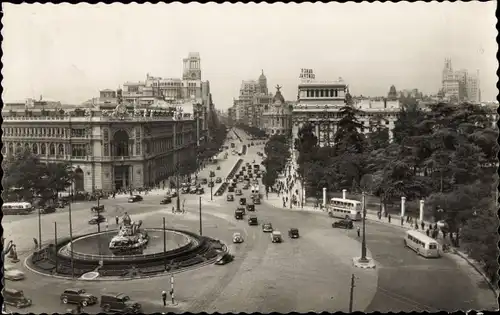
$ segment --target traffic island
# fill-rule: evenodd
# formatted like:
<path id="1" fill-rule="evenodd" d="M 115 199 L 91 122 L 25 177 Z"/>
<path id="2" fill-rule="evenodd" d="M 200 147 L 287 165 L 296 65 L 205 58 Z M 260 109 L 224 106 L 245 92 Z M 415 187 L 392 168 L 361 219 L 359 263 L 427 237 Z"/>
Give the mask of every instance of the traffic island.
<path id="1" fill-rule="evenodd" d="M 351 260 L 353 260 L 353 265 L 358 268 L 367 269 L 375 269 L 376 267 L 375 261 L 372 258 L 368 257 L 364 258 L 366 259 L 361 259 L 361 257 L 355 257 Z"/>

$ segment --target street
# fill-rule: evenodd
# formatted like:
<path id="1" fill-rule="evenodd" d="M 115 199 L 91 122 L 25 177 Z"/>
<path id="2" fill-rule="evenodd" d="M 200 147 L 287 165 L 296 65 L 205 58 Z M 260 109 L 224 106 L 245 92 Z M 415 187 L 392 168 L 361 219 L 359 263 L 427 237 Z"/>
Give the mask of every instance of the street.
<path id="1" fill-rule="evenodd" d="M 403 246 L 401 230 L 375 223 L 367 223 L 368 254 L 377 262 L 377 269 L 354 269 L 352 258 L 360 255 L 361 246 L 355 230 L 332 229 L 330 218 L 322 211 L 315 212 L 281 209 L 266 202 L 265 193 L 261 205 L 255 206 L 259 225 L 249 227 L 247 220 L 249 212 L 242 221 L 234 218 L 239 196 L 232 202 L 226 201 L 226 195 L 216 196 L 210 202 L 210 188 L 205 184 L 205 193 L 202 197 L 203 234 L 221 240 L 229 246 L 236 260 L 224 266 L 210 265 L 175 274 L 175 298 L 178 305 L 163 308 L 160 291 L 170 289 L 169 278 L 165 276 L 129 281 L 73 281 L 35 274 L 22 267 L 26 253 L 33 249 L 33 238 L 38 236 L 38 218 L 36 214 L 25 216 L 5 216 L 3 222 L 6 239 L 16 242 L 21 261 L 15 265 L 26 273 L 28 279 L 18 282 L 6 282 L 6 287 L 22 289 L 34 304 L 25 311 L 37 313 L 64 312 L 69 306 L 60 303 L 59 296 L 64 289 L 70 287 L 81 287 L 99 297 L 101 293 L 121 291 L 143 305 L 143 313 L 168 312 L 280 312 L 337 311 L 348 312 L 351 274 L 356 276 L 353 311 L 429 311 L 467 309 L 482 309 L 475 296 L 475 288 L 467 274 L 451 260 L 445 257 L 432 260 L 421 258 Z M 107 210 L 103 214 L 108 218 L 109 228 L 115 228 L 114 216 L 128 212 L 133 220 L 142 220 L 145 227 L 161 227 L 162 217 L 166 218 L 167 226 L 199 233 L 198 195 L 181 194 L 181 201 L 185 200 L 186 214 L 172 214 L 171 208 L 176 204 L 159 205 L 164 193 L 149 193 L 142 202 L 129 204 L 125 196 L 101 201 Z M 246 162 L 262 161 L 256 152 L 264 150 L 264 145 L 248 147 L 247 155 L 240 156 L 230 154 L 227 160 L 219 161 L 220 170 L 216 171 L 216 165 L 209 165 L 197 175 L 199 179 L 208 178 L 211 170 L 224 179 L 240 157 Z M 69 235 L 67 207 L 54 214 L 42 215 L 42 239 L 45 243 L 54 238 L 54 221 L 58 223 L 58 237 Z M 73 235 L 94 231 L 98 228 L 87 223 L 91 216 L 90 207 L 94 203 L 82 202 L 72 206 Z M 261 223 L 269 222 L 283 234 L 284 243 L 272 243 L 269 234 L 262 231 Z M 291 240 L 286 232 L 293 227 L 300 229 L 300 238 Z M 232 244 L 233 232 L 240 232 L 245 240 L 240 244 Z M 87 313 L 101 313 L 99 306 L 85 307 Z M 245 144 L 251 142 L 242 131 L 238 131 Z M 243 196 L 249 200 L 250 190 L 243 190 Z M 235 137 L 225 145 L 235 142 L 238 150 L 238 139 Z M 220 184 L 214 184 L 214 193 Z"/>

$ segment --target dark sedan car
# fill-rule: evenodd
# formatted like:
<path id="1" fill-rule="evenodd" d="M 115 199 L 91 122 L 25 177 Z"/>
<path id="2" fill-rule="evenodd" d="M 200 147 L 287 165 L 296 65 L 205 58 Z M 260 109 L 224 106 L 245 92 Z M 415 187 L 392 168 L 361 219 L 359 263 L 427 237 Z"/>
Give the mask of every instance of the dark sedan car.
<path id="1" fill-rule="evenodd" d="M 337 221 L 332 223 L 332 227 L 335 228 L 353 229 L 353 224 L 352 220 L 344 219 Z"/>
<path id="2" fill-rule="evenodd" d="M 231 254 L 227 253 L 225 254 L 215 262 L 215 265 L 224 265 L 233 261 L 234 260 L 234 256 Z"/>
<path id="3" fill-rule="evenodd" d="M 292 238 L 299 238 L 299 230 L 296 228 L 290 228 L 288 232 L 289 237 Z"/>
<path id="4" fill-rule="evenodd" d="M 166 196 L 168 197 L 164 197 L 161 201 L 160 204 L 168 204 L 172 203 L 172 198 L 170 196 Z"/>
<path id="5" fill-rule="evenodd" d="M 100 215 L 96 215 L 91 218 L 88 222 L 89 224 L 93 225 L 107 221 L 105 220 L 107 219 L 103 216 L 99 214 Z"/>
<path id="6" fill-rule="evenodd" d="M 222 178 L 218 177 L 217 177 L 215 181 L 215 183 L 222 183 Z"/>
<path id="7" fill-rule="evenodd" d="M 76 288 L 70 288 L 72 289 L 67 289 L 62 293 L 60 298 L 62 303 L 67 304 L 69 303 L 74 304 L 80 304 L 85 307 L 85 306 L 95 304 L 97 303 L 97 297 L 91 294 L 87 293 L 84 289 Z"/>
<path id="8" fill-rule="evenodd" d="M 128 200 L 129 203 L 133 203 L 136 202 L 141 201 L 143 200 L 142 196 L 138 195 L 136 195 L 129 197 Z"/>

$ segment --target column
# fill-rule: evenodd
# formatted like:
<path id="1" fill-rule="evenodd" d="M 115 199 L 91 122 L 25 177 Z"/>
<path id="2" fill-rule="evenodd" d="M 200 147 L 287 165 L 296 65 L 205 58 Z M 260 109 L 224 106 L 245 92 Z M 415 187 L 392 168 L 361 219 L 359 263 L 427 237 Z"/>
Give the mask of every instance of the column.
<path id="1" fill-rule="evenodd" d="M 345 189 L 343 189 L 342 192 L 342 199 L 346 199 L 346 194 L 347 190 Z"/>
<path id="2" fill-rule="evenodd" d="M 323 194 L 323 207 L 326 207 L 327 199 L 326 188 L 325 186 L 322 190 Z"/>
<path id="3" fill-rule="evenodd" d="M 420 207 L 419 216 L 419 220 L 421 223 L 424 219 L 424 200 L 422 200 L 424 199 L 420 200 Z"/>
<path id="4" fill-rule="evenodd" d="M 404 217 L 405 215 L 405 205 L 406 197 L 401 197 L 401 217 Z"/>
<path id="5" fill-rule="evenodd" d="M 317 142 L 320 142 L 321 141 L 320 136 L 320 131 L 319 124 L 316 124 L 315 127 L 315 134 L 317 137 L 319 141 Z M 316 123 L 315 121 L 314 123 Z"/>

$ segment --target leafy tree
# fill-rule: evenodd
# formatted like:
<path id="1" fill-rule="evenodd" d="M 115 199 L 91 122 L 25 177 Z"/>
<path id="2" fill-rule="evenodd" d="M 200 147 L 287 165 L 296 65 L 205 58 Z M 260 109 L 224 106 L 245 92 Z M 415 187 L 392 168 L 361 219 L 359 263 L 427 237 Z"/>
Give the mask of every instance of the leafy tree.
<path id="1" fill-rule="evenodd" d="M 466 222 L 461 231 L 461 240 L 466 250 L 473 259 L 483 264 L 483 269 L 493 283 L 497 283 L 498 279 L 498 261 L 497 261 L 499 253 L 498 248 L 498 218 L 497 213 L 498 207 L 492 201 L 489 206 L 476 212 L 476 215 Z"/>
<path id="2" fill-rule="evenodd" d="M 395 143 L 402 144 L 405 139 L 412 137 L 417 136 L 419 130 L 415 126 L 420 123 L 423 119 L 423 112 L 419 109 L 418 104 L 415 100 L 410 100 L 402 104 L 402 108 L 398 115 L 398 118 L 395 122 L 393 130 L 393 140 Z"/>
<path id="3" fill-rule="evenodd" d="M 337 130 L 334 136 L 335 148 L 339 155 L 347 151 L 353 153 L 364 153 L 366 146 L 366 140 L 362 131 L 364 127 L 358 120 L 357 117 L 361 112 L 348 104 L 341 108 L 340 111 L 341 119 L 337 123 Z"/>
<path id="4" fill-rule="evenodd" d="M 299 152 L 298 163 L 300 166 L 306 161 L 310 159 L 312 154 L 316 151 L 316 147 L 318 143 L 318 139 L 316 135 L 314 135 L 314 126 L 310 123 L 306 123 L 303 127 L 299 129 L 298 133 L 298 137 L 295 141 L 294 145 L 295 149 Z"/>
<path id="5" fill-rule="evenodd" d="M 264 149 L 266 156 L 262 164 L 266 167 L 266 172 L 263 178 L 263 183 L 268 187 L 272 186 L 276 181 L 278 177 L 279 173 L 283 172 L 287 162 L 290 157 L 290 151 L 288 143 L 288 137 L 281 135 L 276 135 L 271 137 L 269 141 L 266 144 Z"/>

